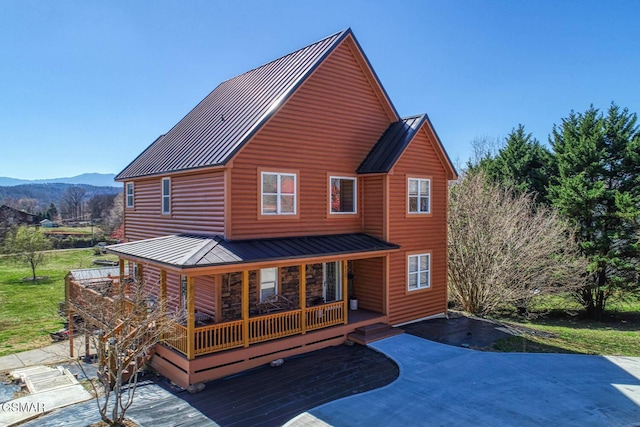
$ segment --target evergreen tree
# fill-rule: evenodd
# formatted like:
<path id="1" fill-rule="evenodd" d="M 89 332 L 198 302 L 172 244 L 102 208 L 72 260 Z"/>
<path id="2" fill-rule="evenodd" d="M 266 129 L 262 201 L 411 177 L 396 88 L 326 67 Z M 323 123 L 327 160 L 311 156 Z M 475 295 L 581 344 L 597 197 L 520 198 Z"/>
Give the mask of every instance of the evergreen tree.
<path id="1" fill-rule="evenodd" d="M 600 317 L 605 309 L 608 298 L 615 293 L 633 291 L 639 288 L 639 263 L 638 225 L 640 217 L 640 137 L 636 115 L 612 104 L 605 116 L 592 106 L 583 114 L 573 112 L 558 126 L 554 126 L 551 137 L 558 174 L 549 187 L 550 198 L 561 213 L 576 225 L 583 254 L 589 258 L 590 283 L 577 294 L 591 317 Z"/>
<path id="2" fill-rule="evenodd" d="M 545 202 L 547 197 L 547 187 L 549 183 L 549 177 L 552 173 L 551 153 L 537 141 L 530 133 L 526 133 L 524 127 L 521 123 L 517 128 L 513 129 L 506 139 L 506 144 L 498 153 L 493 162 L 490 163 L 487 172 L 489 177 L 514 188 L 521 193 L 531 193 L 535 195 L 535 199 L 537 203 Z"/>
<path id="3" fill-rule="evenodd" d="M 486 150 L 482 152 L 482 156 L 476 158 L 474 162 L 468 162 L 468 169 L 470 173 L 482 171 L 488 178 L 520 193 L 532 193 L 536 203 L 548 203 L 547 196 L 547 189 L 549 182 L 549 177 L 554 174 L 552 154 L 533 137 L 531 133 L 526 133 L 524 127 L 521 123 L 517 128 L 513 129 L 504 141 L 504 145 L 496 151 Z"/>

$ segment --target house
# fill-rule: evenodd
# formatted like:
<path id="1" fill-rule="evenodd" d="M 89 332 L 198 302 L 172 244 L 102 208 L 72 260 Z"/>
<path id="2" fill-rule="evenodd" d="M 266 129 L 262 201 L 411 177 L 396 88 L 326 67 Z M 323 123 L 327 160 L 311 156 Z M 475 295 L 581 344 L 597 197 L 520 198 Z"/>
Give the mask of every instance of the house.
<path id="1" fill-rule="evenodd" d="M 25 211 L 17 209 L 7 205 L 0 205 L 0 239 L 4 239 L 11 228 L 24 225 L 29 226 L 37 226 L 42 218 L 38 215 L 29 213 Z"/>
<path id="2" fill-rule="evenodd" d="M 56 226 L 56 224 L 52 221 L 48 219 L 43 219 L 45 220 L 40 221 L 40 226 L 43 228 L 52 228 Z"/>
<path id="3" fill-rule="evenodd" d="M 281 358 L 345 342 L 349 334 L 375 324 L 398 325 L 447 313 L 447 187 L 457 175 L 432 125 L 425 113 L 401 119 L 350 28 L 221 83 L 179 122 L 134 159 L 115 179 L 124 184 L 124 243 L 106 248 L 120 258 L 120 280 L 130 271 L 158 297 L 172 302 L 185 313 L 186 321 L 175 323 L 175 333 L 158 345 L 151 365 L 181 387 L 217 378 Z M 348 295 L 357 296 L 358 310 L 348 310 Z M 71 286 L 81 286 L 81 282 L 71 281 Z"/>

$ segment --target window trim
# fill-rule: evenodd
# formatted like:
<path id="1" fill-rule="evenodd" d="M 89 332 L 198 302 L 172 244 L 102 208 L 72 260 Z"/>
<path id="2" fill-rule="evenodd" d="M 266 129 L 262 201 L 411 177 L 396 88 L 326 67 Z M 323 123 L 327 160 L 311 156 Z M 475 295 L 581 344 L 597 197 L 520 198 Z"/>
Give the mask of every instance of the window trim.
<path id="1" fill-rule="evenodd" d="M 257 179 L 257 190 L 259 201 L 257 204 L 258 219 L 299 219 L 299 202 L 300 198 L 299 183 L 299 171 L 283 169 L 275 172 L 273 169 L 264 169 L 258 168 Z M 292 175 L 294 178 L 294 191 L 293 196 L 294 200 L 293 205 L 294 212 L 290 213 L 264 213 L 263 177 L 267 174 L 278 176 L 278 182 L 281 175 Z M 283 194 L 276 193 L 277 198 Z"/>
<path id="2" fill-rule="evenodd" d="M 407 205 L 406 209 L 407 215 L 412 216 L 422 216 L 431 215 L 432 213 L 431 204 L 432 206 L 432 181 L 431 177 L 425 177 L 407 176 L 406 185 L 406 201 Z M 424 181 L 428 182 L 429 193 L 427 197 L 428 197 L 428 209 L 426 212 L 420 210 L 420 197 L 426 197 L 420 195 L 420 183 Z M 418 181 L 418 196 L 410 196 L 409 192 L 410 190 L 410 180 L 414 180 Z M 417 197 L 418 201 L 416 206 L 418 211 L 411 211 L 410 205 L 412 197 Z"/>
<path id="3" fill-rule="evenodd" d="M 258 280 L 258 302 L 260 303 L 264 301 L 262 297 L 263 283 L 262 278 L 263 274 L 263 270 L 275 270 L 274 287 L 274 294 L 277 295 L 279 294 L 279 283 L 280 269 L 277 267 L 268 267 L 259 269 Z"/>
<path id="4" fill-rule="evenodd" d="M 171 177 L 166 177 L 161 179 L 161 213 L 164 215 L 171 215 Z M 168 192 L 169 193 L 165 194 L 165 182 L 168 182 Z M 165 199 L 167 200 L 167 205 L 169 209 L 165 210 Z"/>
<path id="5" fill-rule="evenodd" d="M 358 215 L 358 180 L 357 176 L 335 175 L 329 175 L 328 182 L 328 209 L 330 215 Z M 353 181 L 354 185 L 353 192 L 354 208 L 352 212 L 334 212 L 332 209 L 332 179 L 348 180 Z"/>
<path id="6" fill-rule="evenodd" d="M 409 293 L 417 291 L 426 290 L 432 289 L 432 280 L 431 276 L 432 268 L 432 256 L 431 252 L 422 252 L 420 253 L 415 253 L 407 254 L 407 273 L 406 277 L 407 291 Z M 420 270 L 420 258 L 425 256 L 428 257 L 427 268 L 426 270 Z M 420 286 L 420 276 L 422 272 L 427 272 L 427 284 Z M 410 279 L 412 275 L 417 275 L 417 288 L 410 288 Z M 412 272 L 410 269 L 411 259 L 413 258 L 417 258 L 417 271 Z"/>
<path id="7" fill-rule="evenodd" d="M 125 207 L 128 208 L 134 208 L 135 204 L 135 187 L 134 182 L 130 181 L 125 183 Z M 129 197 L 131 197 L 131 203 L 129 203 Z M 129 192 L 129 187 L 131 190 L 130 195 Z"/>

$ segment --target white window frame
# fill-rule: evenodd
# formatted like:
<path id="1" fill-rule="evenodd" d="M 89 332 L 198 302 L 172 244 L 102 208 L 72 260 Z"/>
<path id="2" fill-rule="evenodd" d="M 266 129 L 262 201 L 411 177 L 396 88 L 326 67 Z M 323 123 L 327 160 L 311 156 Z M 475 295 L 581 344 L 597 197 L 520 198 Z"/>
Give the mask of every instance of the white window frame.
<path id="1" fill-rule="evenodd" d="M 415 254 L 407 256 L 407 288 L 409 292 L 423 289 L 427 289 L 431 287 L 431 253 L 424 253 L 422 254 Z M 412 259 L 416 259 L 416 265 L 417 269 L 413 272 L 411 267 Z M 422 273 L 426 273 L 426 282 L 422 283 L 421 277 Z M 426 258 L 426 269 L 421 268 L 423 258 Z M 411 281 L 412 277 L 415 277 L 416 285 L 412 288 Z"/>
<path id="2" fill-rule="evenodd" d="M 264 268 L 260 270 L 260 283 L 259 292 L 260 302 L 262 302 L 267 298 L 263 298 L 263 290 L 274 288 L 274 292 L 272 295 L 278 295 L 278 280 L 279 270 L 276 266 L 272 268 Z M 273 271 L 274 280 L 264 281 L 265 273 L 268 269 Z M 264 285 L 269 285 L 268 287 Z"/>
<path id="3" fill-rule="evenodd" d="M 358 203 L 357 196 L 357 178 L 353 177 L 339 176 L 330 176 L 329 181 L 329 213 L 337 215 L 348 215 L 357 214 L 357 207 Z M 333 180 L 347 180 L 353 182 L 353 211 L 348 211 L 342 212 L 333 210 Z"/>
<path id="4" fill-rule="evenodd" d="M 171 214 L 171 178 L 162 178 L 161 189 L 161 195 L 162 193 L 161 202 L 161 208 L 162 214 Z M 165 182 L 168 183 L 167 187 L 167 191 L 165 194 Z"/>
<path id="5" fill-rule="evenodd" d="M 410 214 L 431 214 L 431 179 L 425 178 L 413 178 L 409 177 L 407 181 L 407 212 Z M 417 184 L 418 191 L 417 195 L 411 195 L 411 182 L 416 180 Z M 422 211 L 420 200 L 427 198 L 427 209 Z M 427 183 L 427 194 L 422 194 L 421 189 L 423 181 Z M 416 210 L 411 210 L 411 201 L 412 197 L 416 199 Z"/>
<path id="6" fill-rule="evenodd" d="M 126 201 L 125 202 L 126 208 L 134 208 L 134 182 L 126 182 L 125 185 L 125 197 Z"/>
<path id="7" fill-rule="evenodd" d="M 283 215 L 297 215 L 297 174 L 289 172 L 271 172 L 263 171 L 261 174 L 261 186 L 260 190 L 261 198 L 261 214 L 266 216 Z M 276 193 L 265 193 L 264 188 L 264 177 L 267 175 L 276 175 Z M 285 177 L 293 177 L 293 193 L 282 193 L 281 186 L 282 178 Z M 265 212 L 265 207 L 264 200 L 265 196 L 276 196 L 276 212 Z M 284 196 L 293 196 L 293 212 L 282 212 L 282 205 L 281 201 Z"/>

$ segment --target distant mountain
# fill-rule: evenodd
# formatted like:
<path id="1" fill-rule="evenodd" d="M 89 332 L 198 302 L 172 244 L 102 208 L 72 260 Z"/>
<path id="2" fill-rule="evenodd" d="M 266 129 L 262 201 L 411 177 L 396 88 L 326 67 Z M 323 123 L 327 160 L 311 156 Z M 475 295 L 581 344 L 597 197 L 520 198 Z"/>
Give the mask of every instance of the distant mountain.
<path id="1" fill-rule="evenodd" d="M 115 174 L 86 173 L 74 177 L 47 179 L 29 180 L 24 180 L 6 177 L 0 177 L 0 186 L 15 186 L 27 184 L 45 184 L 56 183 L 73 184 L 77 185 L 82 184 L 100 187 L 108 186 L 111 187 L 122 187 L 122 184 L 114 181 Z"/>

